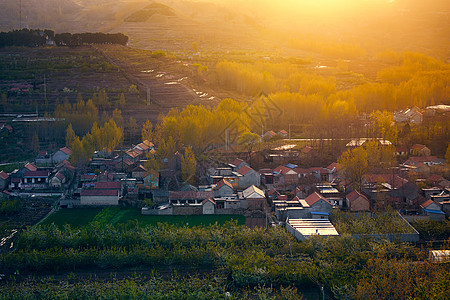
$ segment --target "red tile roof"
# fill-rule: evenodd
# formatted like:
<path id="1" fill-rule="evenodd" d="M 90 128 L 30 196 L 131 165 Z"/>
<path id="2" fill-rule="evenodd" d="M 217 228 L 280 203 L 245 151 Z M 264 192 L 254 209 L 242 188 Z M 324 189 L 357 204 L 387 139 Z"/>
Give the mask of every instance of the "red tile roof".
<path id="1" fill-rule="evenodd" d="M 269 196 L 276 195 L 280 195 L 280 194 L 276 189 L 272 189 L 268 191 L 267 194 Z"/>
<path id="2" fill-rule="evenodd" d="M 278 200 L 287 200 L 287 195 L 278 195 L 277 199 L 278 197 Z"/>
<path id="3" fill-rule="evenodd" d="M 202 201 L 202 205 L 203 205 L 208 202 L 210 202 L 214 204 L 215 206 L 215 201 L 210 198 L 209 198 L 207 199 L 206 199 Z"/>
<path id="4" fill-rule="evenodd" d="M 312 151 L 314 149 L 312 148 L 313 147 L 307 146 L 305 147 L 301 150 L 303 154 L 304 153 L 306 154 Z"/>
<path id="5" fill-rule="evenodd" d="M 150 146 L 144 143 L 141 143 L 137 145 L 136 144 L 135 148 L 137 147 L 145 151 L 146 149 L 147 151 L 150 147 Z"/>
<path id="6" fill-rule="evenodd" d="M 365 196 L 359 192 L 355 190 L 356 191 L 353 191 L 346 196 L 347 199 L 352 202 L 353 200 L 354 202 L 357 198 L 361 197 L 365 199 L 367 201 L 369 201 L 366 196 Z"/>
<path id="7" fill-rule="evenodd" d="M 72 154 L 71 153 L 71 150 L 69 148 L 65 147 L 64 147 L 60 149 L 59 150 L 68 155 Z"/>
<path id="8" fill-rule="evenodd" d="M 226 185 L 233 189 L 233 187 L 230 182 L 229 182 L 225 179 L 220 180 L 217 184 L 216 189 L 219 189 L 225 185 Z"/>
<path id="9" fill-rule="evenodd" d="M 435 156 L 411 156 L 413 157 L 409 157 L 408 160 L 414 162 L 431 162 L 436 160 L 438 158 Z"/>
<path id="10" fill-rule="evenodd" d="M 30 171 L 36 171 L 37 169 L 38 168 L 34 165 L 30 163 L 28 163 L 23 167 L 29 170 Z"/>
<path id="11" fill-rule="evenodd" d="M 433 182 L 438 182 L 443 180 L 445 179 L 441 176 L 436 174 L 434 174 L 427 178 L 427 181 L 431 182 L 435 183 Z"/>
<path id="12" fill-rule="evenodd" d="M 102 189 L 115 189 L 117 190 L 122 188 L 122 183 L 117 181 L 113 182 L 96 182 L 94 188 L 95 189 L 97 190 Z"/>
<path id="13" fill-rule="evenodd" d="M 428 200 L 426 201 L 420 205 L 421 207 L 425 208 L 434 203 L 432 200 Z"/>
<path id="14" fill-rule="evenodd" d="M 319 193 L 315 192 L 314 192 L 306 198 L 305 199 L 306 202 L 311 206 L 317 202 L 322 199 L 323 200 L 331 205 L 331 204 L 326 198 L 322 197 Z"/>
<path id="15" fill-rule="evenodd" d="M 93 189 L 95 190 L 81 190 L 81 196 L 118 196 L 118 190 L 99 190 Z"/>
<path id="16" fill-rule="evenodd" d="M 235 159 L 230 163 L 228 163 L 234 166 L 237 167 L 243 163 L 244 163 L 246 162 L 241 159 L 237 158 Z"/>
<path id="17" fill-rule="evenodd" d="M 401 187 L 408 182 L 406 179 L 400 177 L 400 176 L 392 174 L 367 174 L 363 176 L 367 183 L 373 183 L 375 184 L 381 181 L 381 182 L 385 182 L 389 184 L 394 188 L 399 188 Z"/>
<path id="18" fill-rule="evenodd" d="M 279 166 L 274 169 L 274 172 L 280 173 L 284 175 L 289 172 L 293 172 L 298 173 L 294 170 L 296 169 L 292 169 L 285 166 Z"/>
<path id="19" fill-rule="evenodd" d="M 140 155 L 137 151 L 133 150 L 129 150 L 125 152 L 127 153 L 126 154 L 133 158 L 135 158 L 139 156 Z"/>
<path id="20" fill-rule="evenodd" d="M 428 148 L 424 145 L 420 144 L 416 144 L 414 145 L 409 149 L 414 150 L 415 150 L 419 151 L 425 148 Z"/>
<path id="21" fill-rule="evenodd" d="M 9 177 L 9 175 L 3 171 L 0 171 L 0 178 L 4 180 L 7 180 Z"/>
<path id="22" fill-rule="evenodd" d="M 27 171 L 24 173 L 24 177 L 28 177 L 35 178 L 37 177 L 41 178 L 48 177 L 49 174 L 48 171 Z"/>
<path id="23" fill-rule="evenodd" d="M 65 175 L 63 173 L 59 172 L 57 173 L 56 173 L 55 177 L 56 177 L 61 180 L 61 181 L 65 179 Z"/>
<path id="24" fill-rule="evenodd" d="M 245 176 L 249 171 L 254 170 L 246 165 L 245 165 L 243 166 L 236 171 L 238 173 Z"/>
<path id="25" fill-rule="evenodd" d="M 81 180 L 85 181 L 88 180 L 95 180 L 97 177 L 97 175 L 93 174 L 82 174 L 81 176 Z"/>

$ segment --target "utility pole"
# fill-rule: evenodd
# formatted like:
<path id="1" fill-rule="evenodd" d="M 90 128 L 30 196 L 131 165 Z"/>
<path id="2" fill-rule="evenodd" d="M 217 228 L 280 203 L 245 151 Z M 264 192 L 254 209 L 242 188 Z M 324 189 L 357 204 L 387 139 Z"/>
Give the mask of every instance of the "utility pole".
<path id="1" fill-rule="evenodd" d="M 22 0 L 20 0 L 20 9 L 19 7 L 20 12 L 19 15 L 20 13 L 19 22 L 19 30 L 23 29 L 22 28 L 21 17 L 22 19 Z"/>
<path id="2" fill-rule="evenodd" d="M 46 76 L 44 73 L 44 100 L 47 100 L 47 93 L 46 80 Z"/>

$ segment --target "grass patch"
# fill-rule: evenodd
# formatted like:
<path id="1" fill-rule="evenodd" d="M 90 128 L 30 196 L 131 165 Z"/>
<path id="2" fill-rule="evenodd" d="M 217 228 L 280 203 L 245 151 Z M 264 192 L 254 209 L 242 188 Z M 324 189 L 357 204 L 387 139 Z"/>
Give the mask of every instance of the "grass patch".
<path id="1" fill-rule="evenodd" d="M 331 215 L 331 221 L 340 234 L 404 234 L 415 233 L 414 229 L 403 219 L 402 219 L 398 213 L 394 211 L 382 212 L 372 214 L 368 213 L 355 213 L 336 211 Z"/>
<path id="2" fill-rule="evenodd" d="M 59 211 L 55 212 L 42 222 L 41 225 L 49 225 L 53 223 L 58 226 L 62 227 L 66 224 L 69 224 L 70 226 L 75 228 L 84 226 L 91 222 L 95 217 L 98 214 L 103 210 L 101 208 L 83 209 L 79 209 L 73 208 L 75 209 L 60 209 Z"/>
<path id="3" fill-rule="evenodd" d="M 66 224 L 70 224 L 73 228 L 85 226 L 92 222 L 96 221 L 103 225 L 106 224 L 124 224 L 130 221 L 137 221 L 144 226 L 151 226 L 160 223 L 167 223 L 179 226 L 205 226 L 217 223 L 222 225 L 231 220 L 236 220 L 240 226 L 245 224 L 245 216 L 239 215 L 202 215 L 180 216 L 150 216 L 142 215 L 139 209 L 121 209 L 116 207 L 114 208 L 98 208 L 62 209 L 52 214 L 41 224 L 46 225 L 53 223 L 61 228 Z"/>

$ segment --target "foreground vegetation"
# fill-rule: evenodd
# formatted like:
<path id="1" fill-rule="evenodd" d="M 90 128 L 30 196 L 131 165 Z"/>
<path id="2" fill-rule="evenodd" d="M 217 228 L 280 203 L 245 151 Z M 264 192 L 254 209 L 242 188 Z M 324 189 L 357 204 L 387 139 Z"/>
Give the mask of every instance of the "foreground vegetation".
<path id="1" fill-rule="evenodd" d="M 229 221 L 233 220 L 237 221 L 239 225 L 243 225 L 246 217 L 238 215 L 203 215 L 181 216 L 162 216 L 142 215 L 139 209 L 123 209 L 115 207 L 101 209 L 95 208 L 89 209 L 85 208 L 81 209 L 62 209 L 54 213 L 44 220 L 40 225 L 49 225 L 54 224 L 60 228 L 64 228 L 65 225 L 69 225 L 72 228 L 78 228 L 86 226 L 93 222 L 101 225 L 112 224 L 124 224 L 132 220 L 138 221 L 141 226 L 157 226 L 158 223 L 165 223 L 180 226 L 188 226 L 212 225 L 216 223 L 222 225 Z"/>
<path id="2" fill-rule="evenodd" d="M 61 229 L 54 225 L 33 227 L 23 232 L 17 242 L 17 250 L 7 255 L 3 254 L 0 258 L 2 268 L 8 275 L 18 271 L 22 274 L 48 274 L 87 271 L 94 274 L 101 270 L 114 272 L 137 267 L 147 269 L 173 269 L 194 274 L 192 278 L 186 277 L 176 283 L 154 277 L 144 280 L 134 279 L 113 282 L 94 280 L 81 285 L 56 281 L 41 282 L 37 280 L 25 283 L 44 295 L 52 296 L 69 294 L 75 297 L 92 297 L 111 287 L 111 293 L 127 292 L 135 298 L 159 284 L 162 291 L 175 284 L 174 292 L 165 293 L 176 298 L 221 298 L 227 290 L 233 295 L 242 294 L 250 295 L 262 287 L 270 287 L 275 290 L 263 292 L 267 296 L 282 292 L 286 288 L 297 289 L 323 284 L 339 298 L 363 299 L 404 299 L 410 297 L 421 299 L 445 299 L 449 294 L 450 264 L 433 265 L 426 261 L 427 249 L 418 249 L 406 244 L 370 239 L 357 240 L 349 237 L 327 238 L 318 237 L 302 242 L 297 241 L 281 227 L 266 229 L 251 229 L 232 222 L 223 226 L 215 225 L 189 228 L 165 224 L 148 227 L 134 222 L 115 225 L 93 222 L 87 226 L 75 229 L 68 225 Z M 28 294 L 31 288 L 20 289 L 26 284 L 10 282 L 3 287 L 5 295 L 14 295 L 20 290 Z M 209 282 L 204 289 L 193 290 L 187 286 L 203 280 Z M 215 275 L 211 278 L 201 278 L 194 270 L 206 270 Z M 186 297 L 176 294 L 178 288 L 186 291 Z"/>

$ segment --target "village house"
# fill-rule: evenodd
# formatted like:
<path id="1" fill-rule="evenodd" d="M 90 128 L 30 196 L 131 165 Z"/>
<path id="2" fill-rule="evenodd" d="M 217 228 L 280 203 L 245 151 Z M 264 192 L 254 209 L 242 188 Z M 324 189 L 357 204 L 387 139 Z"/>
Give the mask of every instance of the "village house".
<path id="1" fill-rule="evenodd" d="M 262 135 L 262 139 L 265 140 L 269 140 L 277 137 L 277 133 L 273 132 L 275 131 L 269 130 L 271 131 L 268 131 Z"/>
<path id="2" fill-rule="evenodd" d="M 290 186 L 295 186 L 298 182 L 298 173 L 292 168 L 290 168 L 286 166 L 278 166 L 273 170 L 274 172 L 275 183 L 278 187 L 285 186 L 283 187 Z"/>
<path id="3" fill-rule="evenodd" d="M 407 147 L 397 146 L 395 152 L 396 156 L 404 156 L 408 155 L 408 149 Z"/>
<path id="4" fill-rule="evenodd" d="M 174 206 L 175 205 L 201 205 L 203 201 L 203 200 L 211 198 L 211 199 L 215 197 L 212 191 L 169 191 L 169 204 Z"/>
<path id="5" fill-rule="evenodd" d="M 420 144 L 416 144 L 412 146 L 409 151 L 410 154 L 416 156 L 431 156 L 431 151 L 427 146 Z"/>
<path id="6" fill-rule="evenodd" d="M 274 183 L 274 173 L 272 169 L 262 169 L 257 172 L 260 174 L 260 181 L 261 185 L 265 185 L 268 187 L 273 185 Z"/>
<path id="7" fill-rule="evenodd" d="M 119 203 L 119 190 L 115 189 L 94 189 L 92 190 L 81 190 L 80 197 L 80 205 L 99 206 L 117 206 Z"/>
<path id="8" fill-rule="evenodd" d="M 214 200 L 210 198 L 209 198 L 202 201 L 202 211 L 204 215 L 208 215 L 215 214 L 215 208 L 216 204 Z"/>
<path id="9" fill-rule="evenodd" d="M 423 214 L 429 216 L 430 219 L 433 220 L 441 221 L 445 219 L 445 214 L 441 209 L 440 205 L 435 202 L 431 200 L 427 200 L 427 201 L 421 204 L 420 206 Z"/>
<path id="10" fill-rule="evenodd" d="M 119 198 L 120 196 L 121 198 L 123 191 L 122 192 L 123 187 L 122 182 L 120 181 L 115 181 L 111 182 L 96 182 L 94 185 L 94 190 L 114 190 L 118 191 Z"/>
<path id="11" fill-rule="evenodd" d="M 233 186 L 226 179 L 222 179 L 222 180 L 218 182 L 214 189 L 214 197 L 223 197 L 232 196 L 234 192 Z"/>
<path id="12" fill-rule="evenodd" d="M 394 113 L 394 120 L 399 123 L 404 123 L 406 122 L 414 124 L 421 124 L 423 121 L 423 115 L 420 110 L 417 106 L 414 106 L 414 107 L 402 110 L 396 113 Z"/>
<path id="13" fill-rule="evenodd" d="M 238 178 L 238 187 L 242 189 L 248 188 L 249 187 L 253 185 L 258 186 L 260 186 L 260 178 L 259 173 L 254 170 L 248 166 L 244 165 L 236 171 Z"/>
<path id="14" fill-rule="evenodd" d="M 147 169 L 142 165 L 137 165 L 132 171 L 132 177 L 137 179 L 141 179 L 144 178 L 145 174 L 147 171 Z"/>
<path id="15" fill-rule="evenodd" d="M 226 164 L 234 171 L 236 171 L 245 165 L 249 167 L 251 166 L 244 161 L 238 158 L 237 158 L 232 161 L 233 162 Z"/>
<path id="16" fill-rule="evenodd" d="M 264 192 L 255 186 L 253 185 L 243 191 L 238 193 L 239 200 L 241 201 L 241 208 L 249 210 L 253 210 L 268 211 L 269 208 L 267 200 L 266 200 Z"/>
<path id="17" fill-rule="evenodd" d="M 283 129 L 279 131 L 276 133 L 280 136 L 284 138 L 287 138 L 288 136 L 288 132 L 285 130 Z"/>
<path id="18" fill-rule="evenodd" d="M 1 191 L 8 187 L 8 186 L 10 182 L 10 178 L 9 174 L 5 173 L 4 171 L 0 171 L 0 191 Z"/>
<path id="19" fill-rule="evenodd" d="M 355 190 L 347 195 L 346 198 L 346 205 L 349 211 L 354 212 L 366 211 L 370 211 L 370 202 L 368 198 L 366 196 L 359 192 Z"/>
<path id="20" fill-rule="evenodd" d="M 155 189 L 159 188 L 159 174 L 157 171 L 153 170 L 148 170 L 144 175 L 142 179 L 143 179 L 143 184 L 145 188 L 150 189 Z"/>
<path id="21" fill-rule="evenodd" d="M 97 180 L 97 175 L 93 173 L 88 173 L 86 174 L 82 174 L 80 177 L 80 182 L 81 186 L 83 189 L 90 188 L 94 188 L 95 184 L 95 183 Z"/>
<path id="22" fill-rule="evenodd" d="M 50 187 L 55 188 L 61 188 L 63 184 L 64 184 L 67 182 L 67 178 L 66 177 L 62 171 L 58 171 L 55 175 L 50 178 L 49 183 Z"/>
<path id="23" fill-rule="evenodd" d="M 308 204 L 311 216 L 311 218 L 325 219 L 326 218 L 327 219 L 333 208 L 333 205 L 324 197 L 318 193 L 314 192 L 306 198 L 304 199 L 307 204 Z"/>
<path id="24" fill-rule="evenodd" d="M 71 150 L 66 147 L 63 147 L 53 154 L 52 159 L 52 163 L 57 163 L 61 162 L 65 160 L 68 160 L 71 154 Z"/>

